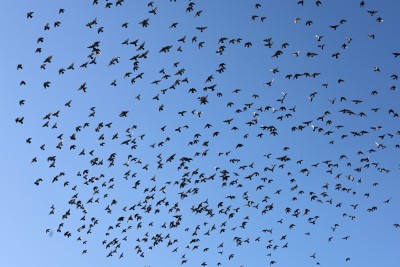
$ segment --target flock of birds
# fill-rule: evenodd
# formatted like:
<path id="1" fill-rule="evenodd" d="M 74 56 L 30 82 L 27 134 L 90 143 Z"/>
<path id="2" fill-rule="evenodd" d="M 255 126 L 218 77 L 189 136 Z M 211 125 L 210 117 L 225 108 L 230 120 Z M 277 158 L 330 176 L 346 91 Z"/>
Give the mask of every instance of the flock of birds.
<path id="1" fill-rule="evenodd" d="M 203 1 L 169 0 L 176 20 L 158 30 L 158 34 L 172 33 L 185 24 L 189 15 L 196 25 L 173 43 L 150 49 L 153 39 L 160 39 L 154 32 L 147 38 L 131 38 L 132 32 L 146 32 L 152 28 L 153 20 L 163 12 L 161 1 L 146 2 L 147 13 L 126 22 L 112 17 L 128 35 L 113 41 L 102 37 L 107 31 L 107 20 L 96 17 L 88 18 L 83 30 L 92 40 L 84 49 L 87 55 L 72 62 L 61 64 L 56 53 L 48 55 L 46 43 L 53 31 L 62 31 L 68 9 L 60 8 L 55 19 L 45 24 L 36 39 L 34 52 L 40 59 L 39 69 L 46 77 L 40 91 L 58 90 L 51 75 L 77 85 L 62 106 L 43 115 L 39 131 L 50 135 L 43 144 L 39 142 L 41 136 L 28 136 L 25 141 L 28 145 L 37 147 L 37 154 L 33 156 L 30 164 L 48 166 L 50 175 L 39 174 L 33 181 L 36 187 L 51 186 L 70 195 L 65 204 L 51 204 L 49 215 L 54 217 L 54 224 L 46 229 L 47 234 L 59 234 L 83 244 L 82 254 L 90 253 L 86 247 L 93 233 L 101 237 L 106 257 L 120 258 L 132 253 L 144 258 L 159 247 L 178 255 L 181 265 L 230 266 L 246 246 L 262 247 L 266 254 L 251 256 L 269 265 L 279 265 L 278 255 L 291 246 L 290 239 L 298 229 L 309 229 L 299 239 L 319 234 L 329 244 L 351 240 L 351 234 L 339 231 L 363 214 L 372 214 L 392 203 L 392 196 L 374 198 L 378 193 L 380 177 L 397 172 L 391 167 L 397 159 L 385 156 L 400 151 L 400 129 L 392 129 L 399 119 L 399 111 L 380 102 L 381 94 L 391 94 L 396 98 L 398 74 L 392 73 L 383 78 L 394 83 L 387 89 L 360 90 L 358 99 L 354 99 L 341 89 L 350 77 L 334 78 L 323 72 L 296 72 L 282 74 L 286 68 L 280 60 L 312 59 L 324 57 L 331 61 L 339 62 L 351 52 L 353 44 L 368 42 L 373 46 L 379 34 L 370 32 L 363 40 L 343 35 L 340 45 L 334 47 L 324 41 L 351 22 L 349 18 L 327 25 L 327 34 L 316 34 L 309 51 L 296 50 L 296 43 L 276 40 L 273 36 L 251 40 L 246 38 L 221 36 L 215 40 L 206 37 L 214 24 L 201 19 L 208 11 Z M 223 79 L 233 79 L 230 50 L 246 53 L 247 49 L 264 49 L 269 67 L 266 75 L 272 78 L 261 83 L 259 89 L 226 87 Z M 121 108 L 113 120 L 101 119 L 103 106 L 94 106 L 90 103 L 76 104 L 83 96 L 99 94 L 101 89 L 90 86 L 97 77 L 87 75 L 87 80 L 78 82 L 91 69 L 108 78 L 114 70 L 120 74 L 102 86 L 108 90 L 123 88 L 143 88 L 127 90 L 134 107 L 140 104 L 147 110 L 135 111 L 133 107 Z M 189 57 L 187 62 L 173 59 L 186 53 L 202 53 L 202 57 L 216 57 L 219 62 L 203 79 Z M 273 24 L 268 15 L 268 0 L 253 4 L 253 13 L 246 18 L 252 23 Z M 366 1 L 359 1 L 359 8 L 366 18 L 379 23 L 385 22 L 379 11 L 368 7 Z M 92 1 L 93 8 L 111 10 L 124 8 L 128 1 Z M 287 140 L 293 138 L 305 143 L 314 140 L 324 146 L 323 159 L 295 141 Z M 301 0 L 293 3 L 294 8 L 323 8 L 324 1 Z M 25 65 L 22 61 L 15 67 L 21 74 L 20 86 L 31 86 Z M 315 251 L 305 252 L 307 259 L 318 265 L 324 265 L 316 245 Z M 314 27 L 315 21 L 296 17 L 291 22 L 294 27 Z M 147 61 L 154 58 L 161 67 L 156 72 L 144 71 Z M 22 127 L 36 118 L 23 113 L 14 119 Z M 320 212 L 325 209 L 338 216 L 336 221 L 327 223 Z M 33 10 L 25 13 L 30 26 L 40 15 L 40 11 Z M 130 52 L 107 51 L 110 41 Z M 296 90 L 282 90 L 279 81 L 289 82 Z M 366 75 L 380 75 L 381 68 L 374 65 Z M 191 261 L 191 255 L 200 252 L 207 256 L 201 256 L 200 262 Z M 80 118 L 72 111 L 80 105 L 79 113 L 88 105 Z M 379 115 L 386 119 L 380 123 L 368 118 Z M 30 100 L 21 98 L 18 106 L 30 105 Z M 341 260 L 344 264 L 352 259 L 349 251 Z M 390 51 L 391 60 L 397 60 L 400 52 Z M 390 222 L 388 227 L 400 228 L 400 222 Z M 315 87 L 319 88 L 307 93 L 301 87 Z M 318 113 L 308 111 L 317 106 L 324 111 Z M 317 226 L 327 231 L 317 233 Z M 78 78 L 70 78 L 75 73 L 80 73 Z M 146 123 L 136 123 L 142 117 Z M 334 95 L 326 100 L 326 93 Z"/>

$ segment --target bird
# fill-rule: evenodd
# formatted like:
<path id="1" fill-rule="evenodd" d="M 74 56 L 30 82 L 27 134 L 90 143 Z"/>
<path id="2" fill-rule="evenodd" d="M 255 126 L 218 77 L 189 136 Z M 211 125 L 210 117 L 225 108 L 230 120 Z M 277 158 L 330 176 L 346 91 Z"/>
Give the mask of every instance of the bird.
<path id="1" fill-rule="evenodd" d="M 26 14 L 27 19 L 29 19 L 33 18 L 33 16 L 34 12 L 32 11 L 27 12 L 27 16 Z"/>

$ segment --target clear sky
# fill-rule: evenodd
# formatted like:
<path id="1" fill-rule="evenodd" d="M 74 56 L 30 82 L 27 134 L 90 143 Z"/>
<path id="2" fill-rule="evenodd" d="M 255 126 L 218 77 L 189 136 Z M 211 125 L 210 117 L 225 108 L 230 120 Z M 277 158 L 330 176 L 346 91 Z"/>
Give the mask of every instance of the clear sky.
<path id="1" fill-rule="evenodd" d="M 378 1 L 248 0 L 144 1 L 140 0 L 110 1 L 98 0 L 98 4 L 85 0 L 4 1 L 0 10 L 2 91 L 0 140 L 2 218 L 0 222 L 0 266 L 225 266 L 400 266 L 400 200 L 399 196 L 400 102 L 397 77 L 400 69 L 400 40 L 398 36 L 400 2 L 389 0 Z"/>

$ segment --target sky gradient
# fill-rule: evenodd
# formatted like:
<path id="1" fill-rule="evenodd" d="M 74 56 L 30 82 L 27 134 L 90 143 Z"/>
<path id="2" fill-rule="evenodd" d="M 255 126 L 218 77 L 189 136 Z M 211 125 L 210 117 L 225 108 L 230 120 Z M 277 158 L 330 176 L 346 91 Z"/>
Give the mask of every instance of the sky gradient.
<path id="1" fill-rule="evenodd" d="M 396 1 L 361 1 L 324 1 L 317 7 L 316 1 L 304 0 L 304 6 L 294 1 L 154 1 L 152 8 L 147 1 L 103 1 L 94 6 L 91 1 L 18 1 L 3 2 L 0 19 L 4 40 L 1 44 L 3 88 L 0 140 L 3 184 L 0 188 L 4 209 L 0 227 L 3 239 L 0 254 L 4 266 L 180 266 L 187 258 L 186 266 L 218 266 L 315 266 L 398 266 L 400 241 L 399 189 L 400 102 L 397 81 L 400 59 L 392 53 L 400 53 L 400 39 L 396 34 L 400 19 L 397 14 L 400 6 Z M 111 250 L 104 245 L 118 238 L 118 251 L 107 257 Z M 88 58 L 97 40 L 101 53 Z M 151 237 L 161 235 L 165 240 L 155 246 Z M 116 161 L 109 167 L 109 159 L 114 152 Z M 139 23 L 148 18 L 150 24 L 144 28 Z M 84 204 L 84 209 L 75 208 L 78 199 Z M 57 156 L 53 169 L 48 157 Z M 183 156 L 192 159 L 179 167 Z M 144 257 L 138 255 L 136 245 L 143 249 Z M 129 215 L 143 217 L 127 222 Z M 14 120 L 24 117 L 23 125 Z M 86 84 L 86 92 L 77 89 Z M 297 217 L 293 215 L 297 208 L 301 212 Z M 156 14 L 148 13 L 157 6 Z M 170 226 L 179 220 L 179 227 Z M 65 224 L 58 233 L 59 223 Z M 51 29 L 43 30 L 47 22 Z M 96 64 L 88 64 L 95 58 Z"/>

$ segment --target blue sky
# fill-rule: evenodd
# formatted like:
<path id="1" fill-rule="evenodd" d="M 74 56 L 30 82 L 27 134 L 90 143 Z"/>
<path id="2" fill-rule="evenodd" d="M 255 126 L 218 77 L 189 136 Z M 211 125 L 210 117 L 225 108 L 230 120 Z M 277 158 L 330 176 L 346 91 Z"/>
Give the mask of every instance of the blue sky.
<path id="1" fill-rule="evenodd" d="M 303 7 L 295 1 L 193 1 L 193 12 L 186 11 L 190 1 L 154 1 L 154 7 L 148 7 L 148 1 L 124 1 L 121 7 L 113 1 L 99 1 L 99 5 L 92 5 L 92 1 L 18 1 L 3 2 L 0 19 L 4 40 L 1 44 L 3 82 L 1 143 L 3 218 L 0 222 L 1 235 L 0 256 L 4 266 L 179 266 L 187 258 L 186 266 L 200 266 L 204 261 L 209 266 L 268 266 L 273 262 L 280 266 L 399 266 L 400 230 L 393 225 L 400 223 L 398 190 L 399 156 L 399 95 L 393 74 L 398 75 L 400 58 L 395 58 L 392 53 L 400 51 L 397 33 L 399 3 L 395 1 L 365 1 L 365 6 L 360 8 L 360 1 L 323 1 L 317 8 L 315 1 L 305 0 Z M 81 65 L 90 61 L 91 45 L 98 40 L 101 53 L 96 56 L 96 64 Z M 103 242 L 108 243 L 116 237 L 118 248 L 111 258 Z M 148 50 L 148 58 L 139 58 L 137 70 L 131 58 Z M 83 202 L 85 213 L 69 203 L 76 193 L 75 201 Z M 182 157 L 192 158 L 186 169 L 178 167 Z M 165 240 L 154 247 L 150 239 L 157 234 Z M 273 126 L 278 130 L 275 137 L 262 126 Z M 115 152 L 115 165 L 109 168 L 107 159 Z M 225 186 L 221 174 L 222 169 L 230 173 Z M 127 222 L 129 215 L 142 215 L 140 220 Z M 136 245 L 144 250 L 144 258 L 135 253 Z M 179 227 L 169 227 L 177 218 L 182 217 Z M 103 161 L 103 165 L 91 165 L 93 158 Z M 39 68 L 49 55 L 53 58 L 43 68 Z M 148 18 L 149 26 L 145 28 L 138 23 Z M 304 73 L 320 73 L 315 78 L 305 77 Z M 121 44 L 129 38 L 128 43 L 137 40 L 137 46 Z M 172 46 L 168 53 L 158 52 L 165 46 Z M 55 167 L 46 159 L 56 155 Z M 93 181 L 85 184 L 84 170 Z M 341 114 L 343 109 L 352 110 L 355 115 Z M 206 96 L 209 103 L 202 105 L 198 100 Z M 96 18 L 97 24 L 91 28 L 85 26 Z M 263 214 L 262 209 L 271 204 L 273 209 Z M 77 89 L 85 82 L 87 93 Z M 286 155 L 291 161 L 282 162 L 278 159 Z M 136 176 L 124 180 L 127 171 Z M 88 235 L 89 224 L 98 221 Z M 226 47 L 221 55 L 216 52 L 222 45 Z M 61 171 L 66 175 L 52 182 Z M 15 123 L 15 119 L 22 117 L 24 124 Z M 279 57 L 272 57 L 277 50 L 283 52 Z M 33 183 L 39 178 L 43 180 L 38 187 Z M 296 209 L 301 213 L 298 217 L 291 216 Z M 269 48 L 264 40 L 270 39 L 273 44 Z M 120 117 L 121 111 L 128 111 L 127 117 Z M 148 13 L 157 6 L 157 15 Z M 32 11 L 34 18 L 27 19 L 27 13 Z M 60 223 L 64 223 L 61 232 L 56 231 Z M 55 208 L 53 215 L 48 215 L 53 204 Z M 318 54 L 313 57 L 306 57 L 308 52 Z M 196 27 L 208 27 L 201 33 Z M 150 207 L 149 213 L 138 207 Z M 68 219 L 61 218 L 69 209 Z M 109 9 L 104 6 L 109 2 L 114 4 Z M 42 84 L 51 81 L 47 90 Z M 366 11 L 379 11 L 372 16 Z M 43 30 L 47 22 L 51 30 Z M 339 25 L 336 31 L 328 26 Z M 67 69 L 73 62 L 75 70 Z M 195 215 L 193 208 L 203 212 Z M 71 108 L 64 105 L 71 100 Z M 119 217 L 124 217 L 117 228 Z M 48 113 L 51 120 L 43 119 Z M 225 68 L 219 72 L 221 62 Z M 243 241 L 237 246 L 237 238 Z"/>

